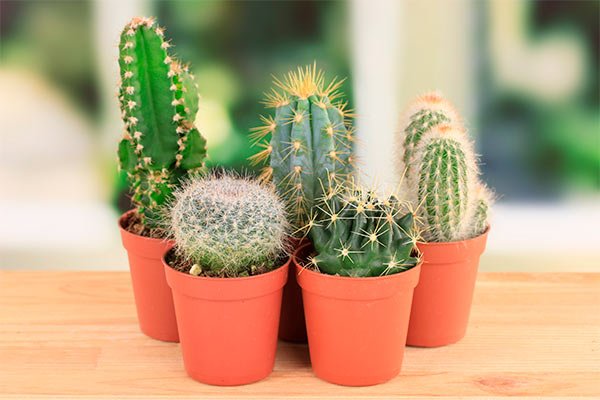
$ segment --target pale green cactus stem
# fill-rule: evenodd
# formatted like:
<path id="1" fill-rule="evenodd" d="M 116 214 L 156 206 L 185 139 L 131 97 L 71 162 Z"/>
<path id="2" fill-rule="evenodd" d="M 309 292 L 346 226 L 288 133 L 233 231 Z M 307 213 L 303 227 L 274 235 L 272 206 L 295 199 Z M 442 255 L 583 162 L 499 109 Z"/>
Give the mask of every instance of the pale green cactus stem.
<path id="1" fill-rule="evenodd" d="M 270 269 L 279 266 L 275 264 L 286 251 L 286 239 L 289 229 L 284 203 L 279 198 L 272 185 L 226 174 L 221 176 L 194 177 L 174 192 L 175 199 L 170 210 L 170 230 L 176 243 L 177 253 L 192 264 L 190 273 L 196 275 L 203 271 L 210 271 L 229 276 L 236 276 L 253 273 L 256 268 Z"/>
<path id="2" fill-rule="evenodd" d="M 342 81 L 333 80 L 326 85 L 323 71 L 318 71 L 315 64 L 287 74 L 283 80 L 275 80 L 276 88 L 267 97 L 266 105 L 275 109 L 275 117 L 261 117 L 264 125 L 253 129 L 252 137 L 263 150 L 250 158 L 253 163 L 268 162 L 261 175 L 261 179 L 273 181 L 279 193 L 287 203 L 291 219 L 297 228 L 303 227 L 309 220 L 317 200 L 330 190 L 330 183 L 334 185 L 344 181 L 351 175 L 354 163 L 352 151 L 353 131 L 350 120 L 352 115 L 346 104 L 337 100 L 343 95 L 339 91 Z"/>
<path id="3" fill-rule="evenodd" d="M 120 85 L 119 90 L 119 99 L 125 131 L 118 150 L 120 168 L 126 172 L 132 191 L 132 199 L 143 224 L 151 231 L 159 226 L 159 209 L 171 196 L 173 190 L 187 173 L 201 169 L 206 155 L 206 142 L 193 124 L 198 108 L 197 88 L 188 69 L 170 56 L 167 50 L 172 46 L 164 38 L 164 29 L 158 26 L 153 18 L 135 17 L 126 25 L 121 35 L 119 46 Z"/>
<path id="4" fill-rule="evenodd" d="M 460 117 L 455 110 L 454 106 L 437 92 L 431 92 L 423 95 L 414 100 L 408 108 L 402 119 L 401 128 L 403 130 L 402 153 L 403 155 L 401 164 L 406 171 L 407 174 L 410 173 L 411 161 L 423 135 L 432 128 L 440 124 L 451 124 L 457 126 L 462 127 L 462 122 Z"/>
<path id="5" fill-rule="evenodd" d="M 425 226 L 423 236 L 427 241 L 446 242 L 467 239 L 472 232 L 472 221 L 477 203 L 473 193 L 478 183 L 478 170 L 472 145 L 462 128 L 450 125 L 437 125 L 424 134 L 414 155 L 413 167 L 408 177 L 409 191 L 415 195 L 414 203 L 417 204 L 418 215 Z"/>

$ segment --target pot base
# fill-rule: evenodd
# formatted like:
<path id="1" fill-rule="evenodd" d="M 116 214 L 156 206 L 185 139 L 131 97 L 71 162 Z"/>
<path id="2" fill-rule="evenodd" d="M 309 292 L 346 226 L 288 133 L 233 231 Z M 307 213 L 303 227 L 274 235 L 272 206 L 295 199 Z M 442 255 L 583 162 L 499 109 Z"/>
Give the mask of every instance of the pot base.
<path id="1" fill-rule="evenodd" d="M 414 294 L 406 345 L 418 347 L 440 347 L 458 342 L 465 336 L 469 317 L 480 256 L 484 251 L 489 229 L 485 233 L 475 238 L 463 241 L 444 243 L 418 243 L 417 245 L 423 256 L 423 263 L 420 279 Z"/>

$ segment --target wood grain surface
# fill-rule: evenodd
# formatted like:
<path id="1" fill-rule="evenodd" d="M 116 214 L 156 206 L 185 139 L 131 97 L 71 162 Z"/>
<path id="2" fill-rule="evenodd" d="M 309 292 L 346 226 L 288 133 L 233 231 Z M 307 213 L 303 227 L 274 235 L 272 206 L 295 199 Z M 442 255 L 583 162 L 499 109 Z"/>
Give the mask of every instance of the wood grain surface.
<path id="1" fill-rule="evenodd" d="M 164 343 L 147 338 L 138 330 L 128 272 L 74 272 L 0 271 L 0 399 L 45 398 L 127 399 L 182 398 L 252 398 L 256 399 L 287 398 L 303 399 L 431 398 L 435 397 L 481 399 L 509 396 L 516 398 L 600 398 L 600 273 L 480 273 L 467 337 L 457 344 L 435 349 L 407 348 L 402 372 L 397 378 L 383 385 L 361 388 L 347 388 L 322 382 L 311 373 L 307 346 L 279 343 L 275 369 L 269 378 L 259 383 L 238 387 L 214 387 L 198 383 L 185 376 L 178 344 Z"/>

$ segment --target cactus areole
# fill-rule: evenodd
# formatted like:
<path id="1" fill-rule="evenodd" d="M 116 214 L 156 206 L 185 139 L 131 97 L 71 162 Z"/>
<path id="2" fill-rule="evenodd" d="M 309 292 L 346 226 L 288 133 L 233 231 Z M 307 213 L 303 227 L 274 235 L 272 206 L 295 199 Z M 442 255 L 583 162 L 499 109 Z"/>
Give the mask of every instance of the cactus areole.
<path id="1" fill-rule="evenodd" d="M 153 18 L 135 17 L 122 30 L 119 46 L 120 81 L 118 94 L 122 120 L 125 128 L 123 138 L 119 144 L 118 151 L 120 169 L 126 173 L 130 186 L 133 202 L 143 229 L 140 234 L 154 236 L 159 235 L 157 212 L 172 195 L 172 191 L 188 173 L 202 168 L 206 152 L 206 141 L 193 124 L 198 108 L 198 95 L 193 76 L 189 73 L 188 68 L 169 55 L 170 42 L 164 39 L 164 29 L 158 26 Z"/>

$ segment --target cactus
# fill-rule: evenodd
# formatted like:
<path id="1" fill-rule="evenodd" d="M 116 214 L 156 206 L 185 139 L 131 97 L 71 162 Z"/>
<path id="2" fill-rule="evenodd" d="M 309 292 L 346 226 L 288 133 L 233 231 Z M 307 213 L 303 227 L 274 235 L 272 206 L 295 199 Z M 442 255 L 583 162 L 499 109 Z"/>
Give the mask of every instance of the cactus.
<path id="1" fill-rule="evenodd" d="M 476 202 L 472 226 L 472 230 L 469 236 L 474 237 L 483 233 L 487 228 L 489 224 L 489 213 L 494 200 L 493 192 L 483 183 L 478 183 L 475 192 L 475 202 Z"/>
<path id="2" fill-rule="evenodd" d="M 472 192 L 478 183 L 478 170 L 471 142 L 467 139 L 466 134 L 462 128 L 449 125 L 438 125 L 431 129 L 422 136 L 419 146 L 414 154 L 413 165 L 408 176 L 409 192 L 416 197 L 414 201 L 418 209 L 418 215 L 426 226 L 423 235 L 426 240 L 441 242 L 446 242 L 466 239 L 472 230 L 472 218 L 475 213 L 476 202 Z"/>
<path id="3" fill-rule="evenodd" d="M 271 184 L 262 184 L 258 182 L 225 174 L 219 178 L 215 175 L 192 178 L 175 191 L 173 204 L 170 210 L 170 227 L 179 255 L 193 264 L 189 272 L 197 276 L 202 271 L 209 271 L 226 276 L 236 276 L 253 273 L 258 269 L 270 269 L 276 267 L 275 263 L 286 250 L 286 237 L 288 226 L 284 204 L 279 198 Z"/>
<path id="4" fill-rule="evenodd" d="M 407 174 L 410 172 L 411 161 L 415 151 L 419 144 L 424 133 L 425 133 L 433 127 L 440 124 L 452 124 L 456 126 L 462 126 L 462 121 L 452 104 L 451 104 L 437 92 L 431 92 L 418 97 L 409 107 L 403 118 L 401 125 L 404 134 L 402 145 L 402 163 Z"/>
<path id="5" fill-rule="evenodd" d="M 319 217 L 310 223 L 309 235 L 315 247 L 316 255 L 310 258 L 310 262 L 322 272 L 335 275 L 358 277 L 368 277 L 392 274 L 404 271 L 415 266 L 419 260 L 413 254 L 417 236 L 414 226 L 413 214 L 409 212 L 405 213 L 405 206 L 393 195 L 387 198 L 380 198 L 372 191 L 368 191 L 349 183 L 342 187 L 338 186 L 321 201 Z"/>
<path id="6" fill-rule="evenodd" d="M 329 184 L 323 185 L 319 182 L 331 182 L 335 184 L 342 182 L 351 174 L 354 162 L 352 152 L 353 130 L 349 123 L 353 113 L 346 109 L 347 104 L 337 101 L 342 95 L 339 90 L 343 82 L 335 79 L 326 85 L 323 71 L 318 70 L 316 64 L 288 73 L 284 80 L 275 80 L 275 87 L 267 97 L 266 105 L 275 109 L 275 117 L 261 117 L 264 125 L 253 129 L 251 137 L 263 150 L 250 158 L 255 165 L 268 160 L 260 179 L 273 181 L 279 194 L 285 199 L 292 221 L 296 227 L 303 227 L 310 219 L 311 211 L 319 199 L 330 190 Z"/>
<path id="7" fill-rule="evenodd" d="M 157 230 L 159 209 L 172 195 L 173 190 L 187 173 L 201 169 L 206 155 L 206 142 L 193 124 L 198 108 L 198 96 L 196 87 L 187 67 L 183 66 L 168 54 L 169 42 L 164 40 L 164 29 L 158 26 L 153 18 L 135 17 L 127 24 L 122 32 L 119 45 L 119 55 L 120 76 L 119 99 L 125 130 L 124 137 L 119 144 L 118 152 L 121 171 L 126 171 L 132 194 L 132 200 L 135 205 L 143 226 L 149 229 L 150 233 Z"/>

